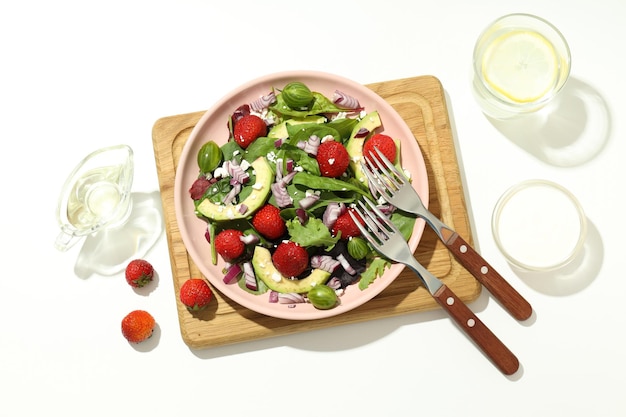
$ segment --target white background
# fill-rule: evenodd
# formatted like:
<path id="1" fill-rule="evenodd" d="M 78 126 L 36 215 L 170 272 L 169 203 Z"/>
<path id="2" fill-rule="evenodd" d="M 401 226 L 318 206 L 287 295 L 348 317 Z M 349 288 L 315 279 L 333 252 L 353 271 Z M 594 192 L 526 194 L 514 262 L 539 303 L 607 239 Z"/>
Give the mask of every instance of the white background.
<path id="1" fill-rule="evenodd" d="M 624 51 L 626 4 L 620 0 L 551 2 L 545 1 L 308 1 L 137 1 L 75 2 L 59 0 L 3 2 L 0 8 L 0 132 L 3 141 L 0 231 L 3 249 L 0 284 L 0 415 L 242 415 L 259 412 L 269 415 L 415 415 L 431 416 L 626 415 L 624 268 L 624 188 L 626 61 Z M 165 233 L 146 256 L 159 273 L 151 290 L 136 293 L 126 285 L 122 272 L 111 276 L 85 273 L 77 264 L 81 243 L 64 254 L 55 250 L 57 196 L 70 171 L 89 151 L 124 142 L 135 150 L 135 192 L 160 205 L 150 129 L 159 117 L 204 110 L 241 83 L 262 75 L 292 69 L 322 70 L 367 83 L 428 74 L 438 77 L 445 88 L 475 240 L 480 251 L 532 302 L 537 315 L 526 324 L 513 320 L 485 291 L 471 306 L 519 357 L 523 369 L 511 379 L 500 374 L 440 310 L 198 351 L 187 348 L 180 336 Z M 573 73 L 564 93 L 568 111 L 552 122 L 548 134 L 562 141 L 559 148 L 543 154 L 538 144 L 542 133 L 521 126 L 492 124 L 478 109 L 470 90 L 470 61 L 475 38 L 491 20 L 512 12 L 536 13 L 555 24 L 570 42 Z M 591 229 L 582 262 L 565 274 L 533 275 L 513 272 L 495 246 L 490 229 L 491 211 L 503 190 L 527 178 L 545 178 L 562 184 L 576 194 L 587 213 Z M 136 307 L 151 311 L 159 326 L 152 340 L 134 348 L 123 339 L 118 326 L 122 317 Z"/>

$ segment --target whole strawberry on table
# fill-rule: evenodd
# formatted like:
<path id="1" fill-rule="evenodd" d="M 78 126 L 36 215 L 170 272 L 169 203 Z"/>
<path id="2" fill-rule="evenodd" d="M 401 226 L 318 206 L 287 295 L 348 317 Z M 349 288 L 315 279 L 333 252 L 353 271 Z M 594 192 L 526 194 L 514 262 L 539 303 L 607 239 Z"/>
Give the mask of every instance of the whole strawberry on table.
<path id="1" fill-rule="evenodd" d="M 199 175 L 189 189 L 198 216 L 207 221 L 206 237 L 211 247 L 212 262 L 216 264 L 219 255 L 226 261 L 224 283 L 238 283 L 242 290 L 256 295 L 271 291 L 270 302 L 293 304 L 308 302 L 321 309 L 332 308 L 339 304 L 342 290 L 356 283 L 363 289 L 384 272 L 390 263 L 377 255 L 363 238 L 348 212 L 351 206 L 364 195 L 374 199 L 360 164 L 363 157 L 377 148 L 398 166 L 400 161 L 399 141 L 379 132 L 382 122 L 376 109 L 364 110 L 356 98 L 337 90 L 330 98 L 321 93 L 312 91 L 304 83 L 293 81 L 235 109 L 228 121 L 221 147 L 213 140 L 206 142 L 198 153 Z M 415 217 L 382 203 L 381 208 L 400 229 L 407 240 L 412 233 Z"/>

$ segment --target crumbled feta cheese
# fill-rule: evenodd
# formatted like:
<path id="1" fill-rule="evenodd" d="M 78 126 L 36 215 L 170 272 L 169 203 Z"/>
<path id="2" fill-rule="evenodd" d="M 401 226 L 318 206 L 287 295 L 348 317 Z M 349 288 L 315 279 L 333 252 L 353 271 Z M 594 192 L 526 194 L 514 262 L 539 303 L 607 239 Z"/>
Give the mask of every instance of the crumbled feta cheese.
<path id="1" fill-rule="evenodd" d="M 241 161 L 240 166 L 241 167 L 243 171 L 245 171 L 252 165 L 245 159 Z"/>
<path id="2" fill-rule="evenodd" d="M 280 273 L 276 272 L 274 272 L 271 276 L 272 279 L 276 282 L 280 282 L 282 279 L 282 275 Z"/>
<path id="3" fill-rule="evenodd" d="M 252 188 L 255 190 L 261 190 L 263 188 L 263 184 L 258 182 L 254 182 L 256 183 L 252 185 Z"/>
<path id="4" fill-rule="evenodd" d="M 214 172 L 214 176 L 218 178 L 225 178 L 229 176 L 229 173 L 227 169 L 222 166 L 219 166 Z"/>
<path id="5" fill-rule="evenodd" d="M 328 161 L 330 165 L 333 165 L 335 161 L 335 160 L 334 158 L 330 158 Z"/>

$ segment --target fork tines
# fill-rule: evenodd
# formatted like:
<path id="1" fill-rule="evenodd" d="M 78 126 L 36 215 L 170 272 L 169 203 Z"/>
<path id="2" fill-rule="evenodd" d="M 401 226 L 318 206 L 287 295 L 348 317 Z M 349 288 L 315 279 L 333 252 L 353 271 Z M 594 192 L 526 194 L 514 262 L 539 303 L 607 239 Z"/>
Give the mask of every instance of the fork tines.
<path id="1" fill-rule="evenodd" d="M 365 196 L 363 196 L 363 200 L 365 200 L 371 209 L 369 209 L 361 200 L 357 201 L 360 207 L 354 207 L 355 210 L 367 226 L 367 229 L 357 220 L 352 212 L 351 214 L 352 218 L 364 237 L 373 244 L 381 243 L 389 239 L 393 233 L 397 233 L 398 231 L 396 227 L 375 204 L 375 203 Z"/>
<path id="2" fill-rule="evenodd" d="M 380 194 L 386 193 L 390 194 L 399 190 L 408 180 L 404 173 L 398 170 L 388 158 L 377 148 L 375 148 L 376 154 L 372 152 L 364 158 L 365 162 L 361 161 L 361 164 L 371 186 Z"/>

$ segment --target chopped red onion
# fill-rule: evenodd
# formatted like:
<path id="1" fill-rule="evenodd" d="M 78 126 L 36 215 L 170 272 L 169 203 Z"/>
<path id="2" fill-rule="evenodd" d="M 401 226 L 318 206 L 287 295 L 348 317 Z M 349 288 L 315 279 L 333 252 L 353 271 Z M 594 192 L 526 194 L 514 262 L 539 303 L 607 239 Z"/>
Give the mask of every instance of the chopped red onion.
<path id="1" fill-rule="evenodd" d="M 278 303 L 278 295 L 279 293 L 273 290 L 272 289 L 269 293 L 269 303 Z"/>
<path id="2" fill-rule="evenodd" d="M 205 235 L 204 235 L 208 243 L 211 243 L 210 232 L 208 225 L 205 232 Z"/>
<path id="3" fill-rule="evenodd" d="M 335 290 L 337 290 L 341 288 L 341 280 L 337 277 L 332 277 L 326 284 L 326 285 Z"/>
<path id="4" fill-rule="evenodd" d="M 233 264 L 228 267 L 228 268 L 223 279 L 224 284 L 229 284 L 234 281 L 237 277 L 242 271 L 241 267 L 237 264 Z"/>
<path id="5" fill-rule="evenodd" d="M 311 257 L 311 267 L 317 269 L 321 269 L 328 272 L 332 273 L 341 264 L 339 260 L 335 259 L 329 255 L 315 255 Z"/>
<path id="6" fill-rule="evenodd" d="M 243 264 L 243 268 L 245 280 L 245 284 L 247 288 L 252 290 L 256 290 L 258 289 L 258 285 L 256 279 L 256 278 L 253 267 L 251 262 L 246 262 Z"/>
<path id="7" fill-rule="evenodd" d="M 232 185 L 232 180 L 236 181 L 237 183 L 244 184 L 249 180 L 249 174 L 243 170 L 241 166 L 234 161 L 230 161 L 229 164 L 227 160 L 224 164 L 224 166 L 227 170 L 229 174 L 232 178 L 231 183 Z"/>
<path id="8" fill-rule="evenodd" d="M 369 130 L 363 127 L 359 129 L 355 135 L 356 138 L 362 138 L 368 136 L 368 135 L 370 132 Z"/>
<path id="9" fill-rule="evenodd" d="M 285 138 L 280 138 L 276 140 L 275 139 L 274 144 L 275 148 L 280 148 L 284 142 L 285 140 Z"/>
<path id="10" fill-rule="evenodd" d="M 294 161 L 291 159 L 287 159 L 286 164 L 286 168 L 287 172 L 292 172 L 294 169 Z"/>
<path id="11" fill-rule="evenodd" d="M 240 236 L 240 240 L 245 244 L 255 244 L 259 242 L 260 240 L 259 236 L 253 233 L 251 233 L 247 235 Z"/>
<path id="12" fill-rule="evenodd" d="M 223 203 L 226 205 L 230 204 L 235 198 L 239 193 L 241 190 L 241 184 L 235 184 L 228 194 L 223 198 Z"/>
<path id="13" fill-rule="evenodd" d="M 240 119 L 245 116 L 249 114 L 250 114 L 250 106 L 247 104 L 243 104 L 234 111 L 231 117 L 232 119 L 233 125 Z"/>
<path id="14" fill-rule="evenodd" d="M 299 201 L 299 204 L 302 209 L 308 209 L 320 199 L 320 195 L 316 193 L 312 193 Z"/>
<path id="15" fill-rule="evenodd" d="M 341 263 L 341 265 L 348 274 L 352 275 L 356 274 L 356 271 L 351 265 L 348 261 L 343 254 L 339 254 L 336 259 Z"/>
<path id="16" fill-rule="evenodd" d="M 292 180 L 298 172 L 296 171 L 292 171 L 288 173 L 286 173 L 288 174 L 281 178 L 280 182 L 284 185 L 288 185 Z"/>
<path id="17" fill-rule="evenodd" d="M 298 148 L 302 149 L 310 155 L 316 155 L 322 139 L 315 135 L 311 135 L 307 141 L 299 141 L 297 144 Z"/>
<path id="18" fill-rule="evenodd" d="M 271 190 L 276 200 L 278 207 L 286 207 L 292 204 L 292 200 L 290 196 L 287 191 L 285 184 L 281 181 L 282 182 L 273 183 L 271 186 Z"/>
<path id="19" fill-rule="evenodd" d="M 308 220 L 308 214 L 305 209 L 299 208 L 297 209 L 296 210 L 296 214 L 298 219 L 300 223 L 304 225 Z"/>
<path id="20" fill-rule="evenodd" d="M 324 212 L 322 218 L 323 224 L 329 228 L 329 230 L 333 226 L 337 219 L 341 214 L 344 214 L 347 209 L 344 203 L 330 202 Z"/>
<path id="21" fill-rule="evenodd" d="M 349 109 L 356 109 L 360 108 L 360 104 L 356 98 L 340 91 L 341 90 L 335 90 L 333 97 L 333 103 L 334 103 L 344 108 Z"/>
<path id="22" fill-rule="evenodd" d="M 246 213 L 248 210 L 248 206 L 245 204 L 240 204 L 239 209 L 238 211 L 242 214 L 246 214 Z"/>
<path id="23" fill-rule="evenodd" d="M 265 95 L 254 100 L 250 103 L 250 107 L 253 111 L 257 112 L 261 112 L 272 104 L 276 102 L 275 94 L 272 90 L 269 94 Z"/>
<path id="24" fill-rule="evenodd" d="M 302 303 L 306 302 L 305 298 L 301 294 L 295 293 L 279 293 L 278 296 L 278 302 L 282 304 L 293 304 Z"/>

